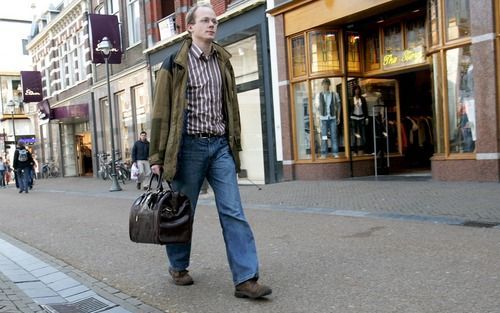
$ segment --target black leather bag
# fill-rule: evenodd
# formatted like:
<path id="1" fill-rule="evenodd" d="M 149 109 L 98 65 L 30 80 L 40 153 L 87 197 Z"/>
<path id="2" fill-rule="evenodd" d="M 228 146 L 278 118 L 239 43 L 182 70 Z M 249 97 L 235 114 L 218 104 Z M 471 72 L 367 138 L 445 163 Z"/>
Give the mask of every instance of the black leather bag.
<path id="1" fill-rule="evenodd" d="M 162 177 L 157 175 L 152 175 L 148 190 L 136 199 L 133 204 L 130 211 L 129 228 L 129 234 L 131 241 L 139 243 L 165 244 L 180 243 L 186 243 L 191 240 L 193 219 L 192 207 L 189 198 L 182 193 L 173 191 L 169 182 L 169 190 L 163 190 Z M 158 184 L 156 190 L 152 190 L 151 185 L 154 177 L 158 178 Z"/>

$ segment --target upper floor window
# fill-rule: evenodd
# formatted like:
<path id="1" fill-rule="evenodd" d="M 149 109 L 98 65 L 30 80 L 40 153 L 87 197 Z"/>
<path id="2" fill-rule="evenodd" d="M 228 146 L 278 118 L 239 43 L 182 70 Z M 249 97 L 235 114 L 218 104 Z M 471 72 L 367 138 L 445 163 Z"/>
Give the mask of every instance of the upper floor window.
<path id="1" fill-rule="evenodd" d="M 140 42 L 140 6 L 138 0 L 128 0 L 128 16 L 129 46 L 131 46 L 139 42 Z"/>
<path id="2" fill-rule="evenodd" d="M 452 40 L 470 36 L 470 21 L 469 4 L 469 0 L 445 0 L 446 10 L 446 16 L 445 20 L 446 24 L 446 34 L 447 40 Z"/>
<path id="3" fill-rule="evenodd" d="M 311 61 L 310 59 L 311 68 L 311 72 L 315 73 L 316 72 L 339 71 L 340 69 L 338 38 L 338 33 L 335 31 L 313 31 L 309 33 L 310 51 Z"/>

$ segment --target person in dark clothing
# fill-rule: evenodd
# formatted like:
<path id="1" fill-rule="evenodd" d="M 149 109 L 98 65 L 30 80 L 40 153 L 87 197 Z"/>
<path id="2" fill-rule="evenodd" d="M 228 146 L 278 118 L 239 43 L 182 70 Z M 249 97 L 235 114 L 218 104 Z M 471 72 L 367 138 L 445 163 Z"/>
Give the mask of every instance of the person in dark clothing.
<path id="1" fill-rule="evenodd" d="M 147 139 L 147 134 L 144 130 L 140 134 L 140 138 L 134 144 L 132 151 L 132 162 L 136 165 L 139 170 L 139 176 L 137 180 L 137 189 L 141 189 L 141 185 L 145 178 L 151 174 L 151 170 L 150 165 L 148 160 L 149 156 L 149 142 Z"/>
<path id="2" fill-rule="evenodd" d="M 16 182 L 18 182 L 19 193 L 23 192 L 28 193 L 29 183 L 30 185 L 31 172 L 34 162 L 31 154 L 26 148 L 24 143 L 21 139 L 18 143 L 18 146 L 14 154 L 14 161 L 13 166 L 16 173 Z"/>

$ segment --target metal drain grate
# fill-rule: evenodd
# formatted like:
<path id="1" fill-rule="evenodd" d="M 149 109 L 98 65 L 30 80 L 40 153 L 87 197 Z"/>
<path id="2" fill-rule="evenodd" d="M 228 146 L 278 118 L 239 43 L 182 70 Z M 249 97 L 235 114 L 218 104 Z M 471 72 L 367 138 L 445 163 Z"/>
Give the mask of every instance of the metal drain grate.
<path id="1" fill-rule="evenodd" d="M 492 228 L 497 226 L 500 225 L 499 223 L 492 222 L 488 222 L 470 221 L 466 221 L 461 225 L 471 227 L 488 228 Z"/>
<path id="2" fill-rule="evenodd" d="M 108 305 L 92 297 L 84 299 L 75 302 L 63 304 L 54 304 L 42 305 L 42 308 L 46 311 L 52 313 L 91 313 L 96 312 L 105 308 L 109 306 Z"/>

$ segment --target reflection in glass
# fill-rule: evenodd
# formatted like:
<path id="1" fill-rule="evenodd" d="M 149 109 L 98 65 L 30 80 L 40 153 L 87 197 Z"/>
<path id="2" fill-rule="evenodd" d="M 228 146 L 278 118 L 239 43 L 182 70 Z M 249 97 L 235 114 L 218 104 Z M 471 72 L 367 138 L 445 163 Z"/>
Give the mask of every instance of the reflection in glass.
<path id="1" fill-rule="evenodd" d="M 149 119 L 150 112 L 149 107 L 146 103 L 146 99 L 143 85 L 138 85 L 140 86 L 133 87 L 131 91 L 132 97 L 133 102 L 135 106 L 135 110 L 137 125 L 137 132 L 145 131 L 149 133 L 150 125 L 150 117 Z"/>
<path id="2" fill-rule="evenodd" d="M 348 66 L 348 70 L 352 72 L 360 72 L 361 70 L 360 53 L 360 37 L 358 33 L 348 33 L 348 56 L 347 60 Z"/>
<path id="3" fill-rule="evenodd" d="M 379 35 L 377 31 L 373 32 L 367 32 L 365 39 L 365 66 L 367 71 L 377 70 L 380 69 L 380 46 Z"/>
<path id="4" fill-rule="evenodd" d="M 118 120 L 119 126 L 119 142 L 120 146 L 121 156 L 125 161 L 131 158 L 131 148 L 135 141 L 133 122 L 132 106 L 130 102 L 126 101 L 125 92 L 120 92 L 122 93 L 116 94 L 116 98 L 117 104 L 119 111 L 119 116 Z"/>
<path id="5" fill-rule="evenodd" d="M 337 32 L 331 31 L 314 31 L 309 33 L 310 37 L 310 45 L 311 67 L 311 72 L 338 71 L 340 70 L 340 66 L 338 50 L 338 39 Z"/>
<path id="6" fill-rule="evenodd" d="M 293 85 L 294 98 L 295 110 L 295 126 L 296 134 L 295 132 L 297 147 L 297 155 L 298 159 L 311 159 L 310 128 L 310 118 L 309 101 L 307 87 L 307 82 L 301 82 Z"/>
<path id="7" fill-rule="evenodd" d="M 434 142 L 435 148 L 436 153 L 444 153 L 444 119 L 442 97 L 442 76 L 440 71 L 441 63 L 441 59 L 439 54 L 433 54 L 433 66 L 432 70 L 433 84 L 433 112 L 434 120 L 436 124 L 433 128 L 435 132 L 434 138 L 435 138 Z"/>
<path id="8" fill-rule="evenodd" d="M 296 77 L 301 76 L 306 74 L 306 66 L 305 45 L 305 41 L 303 35 L 298 37 L 292 38 L 291 42 L 292 50 L 292 64 L 293 76 Z"/>
<path id="9" fill-rule="evenodd" d="M 311 81 L 311 89 L 314 95 L 313 114 L 316 147 L 321 148 L 316 150 L 316 156 L 322 158 L 330 157 L 339 158 L 339 127 L 342 117 L 341 110 L 342 106 L 341 101 L 341 97 L 342 79 L 333 77 L 331 78 L 324 78 Z"/>
<path id="10" fill-rule="evenodd" d="M 398 22 L 398 24 L 391 25 L 384 28 L 384 55 L 393 54 L 394 54 L 402 50 L 402 35 L 401 26 Z"/>
<path id="11" fill-rule="evenodd" d="M 419 47 L 424 46 L 425 40 L 425 21 L 423 17 L 406 23 L 406 48 L 411 49 Z"/>
<path id="12" fill-rule="evenodd" d="M 240 84 L 260 79 L 259 78 L 258 65 L 257 61 L 256 36 L 252 36 L 232 44 L 224 47 L 232 54 L 231 63 L 234 70 L 236 80 L 236 84 Z"/>
<path id="13" fill-rule="evenodd" d="M 429 32 L 430 30 L 430 35 L 429 37 L 431 42 L 431 46 L 433 46 L 439 44 L 439 37 L 438 16 L 438 0 L 429 0 L 428 5 L 428 14 L 430 23 Z"/>
<path id="14" fill-rule="evenodd" d="M 474 93 L 473 66 L 471 59 L 470 46 L 448 50 L 446 53 L 447 80 L 448 86 L 449 122 L 450 146 L 450 153 L 456 153 L 472 152 L 475 150 L 476 132 L 476 123 Z"/>
<path id="15" fill-rule="evenodd" d="M 452 40 L 465 37 L 470 36 L 470 19 L 469 4 L 469 0 L 446 0 L 446 20 L 447 40 Z"/>

